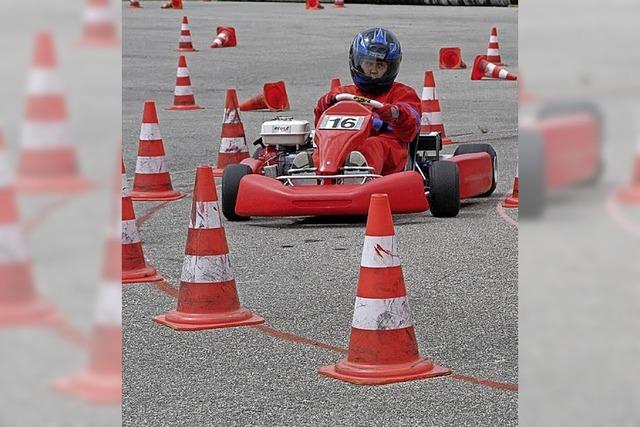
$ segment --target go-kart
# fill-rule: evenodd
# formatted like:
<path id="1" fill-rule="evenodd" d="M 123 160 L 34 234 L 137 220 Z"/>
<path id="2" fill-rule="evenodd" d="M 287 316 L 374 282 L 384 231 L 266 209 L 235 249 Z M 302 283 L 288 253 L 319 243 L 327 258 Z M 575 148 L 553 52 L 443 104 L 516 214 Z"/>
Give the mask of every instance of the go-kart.
<path id="1" fill-rule="evenodd" d="M 346 160 L 357 145 L 371 134 L 374 116 L 372 110 L 384 105 L 376 101 L 345 93 L 336 95 L 336 103 L 324 112 L 315 131 L 311 132 L 309 122 L 281 116 L 262 124 L 261 138 L 253 143 L 259 147 L 252 157 L 226 167 L 222 179 L 222 210 L 225 217 L 232 221 L 245 220 L 253 216 L 309 216 L 366 215 L 371 194 L 387 193 L 393 213 L 414 213 L 429 210 L 435 217 L 455 217 L 459 211 L 461 198 L 488 196 L 495 190 L 497 175 L 497 160 L 495 151 L 489 144 L 468 144 L 459 146 L 452 156 L 439 153 L 442 146 L 439 133 L 435 132 L 420 136 L 409 145 L 408 163 L 404 171 L 384 176 L 379 175 L 369 166 L 345 166 Z M 293 161 L 298 153 L 305 151 L 310 153 L 317 150 L 317 164 L 306 167 L 295 167 Z"/>

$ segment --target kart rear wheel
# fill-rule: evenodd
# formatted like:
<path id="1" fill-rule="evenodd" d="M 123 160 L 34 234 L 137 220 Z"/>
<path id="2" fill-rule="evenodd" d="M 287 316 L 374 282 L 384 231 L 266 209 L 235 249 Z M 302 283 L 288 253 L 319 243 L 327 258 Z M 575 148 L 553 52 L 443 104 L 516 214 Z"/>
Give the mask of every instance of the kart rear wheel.
<path id="1" fill-rule="evenodd" d="M 433 162 L 429 170 L 429 179 L 430 187 L 428 195 L 428 199 L 432 215 L 436 217 L 455 217 L 459 213 L 460 205 L 459 178 L 459 169 L 456 163 L 444 160 Z"/>
<path id="2" fill-rule="evenodd" d="M 246 175 L 252 174 L 252 170 L 249 166 L 241 164 L 231 164 L 224 168 L 222 179 L 222 195 L 221 199 L 222 203 L 222 211 L 226 219 L 230 221 L 242 221 L 249 220 L 250 217 L 239 216 L 235 212 L 235 208 L 238 195 L 238 191 L 241 179 Z"/>
<path id="3" fill-rule="evenodd" d="M 459 145 L 454 152 L 453 156 L 462 154 L 479 153 L 484 152 L 490 155 L 491 158 L 493 171 L 492 176 L 492 184 L 489 190 L 486 192 L 477 196 L 478 197 L 489 197 L 495 190 L 497 185 L 498 173 L 498 164 L 496 151 L 494 149 L 490 144 L 482 143 L 468 143 L 470 144 Z"/>

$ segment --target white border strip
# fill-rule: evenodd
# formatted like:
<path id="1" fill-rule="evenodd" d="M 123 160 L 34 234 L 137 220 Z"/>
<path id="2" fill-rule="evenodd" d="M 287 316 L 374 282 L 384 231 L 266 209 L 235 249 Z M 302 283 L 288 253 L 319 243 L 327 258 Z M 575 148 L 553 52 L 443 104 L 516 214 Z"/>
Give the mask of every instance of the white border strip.
<path id="1" fill-rule="evenodd" d="M 365 236 L 365 238 L 361 261 L 361 267 L 382 268 L 400 266 L 400 258 L 398 252 L 397 239 L 393 236 Z"/>
<path id="2" fill-rule="evenodd" d="M 191 283 L 199 283 L 210 284 L 228 281 L 234 279 L 233 271 L 231 265 L 228 253 L 223 255 L 203 256 L 185 255 L 181 275 L 181 281 Z"/>
<path id="3" fill-rule="evenodd" d="M 122 221 L 121 240 L 122 244 L 133 244 L 140 243 L 140 238 L 136 224 L 136 219 Z"/>
<path id="4" fill-rule="evenodd" d="M 27 249 L 22 235 L 22 231 L 19 226 L 15 224 L 0 226 L 0 263 L 4 264 L 22 262 L 28 260 Z"/>
<path id="5" fill-rule="evenodd" d="M 352 323 L 352 327 L 365 330 L 394 330 L 401 329 L 413 326 L 407 296 L 394 298 L 380 299 L 357 297 L 356 298 Z"/>
<path id="6" fill-rule="evenodd" d="M 196 229 L 211 229 L 222 228 L 221 207 L 219 201 L 196 201 L 194 200 L 192 205 L 189 228 Z"/>
<path id="7" fill-rule="evenodd" d="M 151 174 L 166 173 L 169 171 L 166 162 L 165 156 L 138 156 L 136 163 L 136 173 L 141 174 Z"/>

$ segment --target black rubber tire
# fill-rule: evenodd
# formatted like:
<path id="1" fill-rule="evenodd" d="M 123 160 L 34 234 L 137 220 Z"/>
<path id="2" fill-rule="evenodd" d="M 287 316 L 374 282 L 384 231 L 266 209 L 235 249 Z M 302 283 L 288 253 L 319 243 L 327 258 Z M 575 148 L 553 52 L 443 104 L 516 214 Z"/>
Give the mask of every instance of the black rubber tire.
<path id="1" fill-rule="evenodd" d="M 430 189 L 428 197 L 431 212 L 434 217 L 454 217 L 458 215 L 460 208 L 459 175 L 459 170 L 457 164 L 444 160 L 433 162 L 429 169 Z"/>
<path id="2" fill-rule="evenodd" d="M 453 156 L 463 154 L 478 153 L 485 152 L 491 156 L 493 171 L 492 184 L 489 190 L 485 193 L 481 194 L 476 197 L 487 197 L 491 195 L 495 190 L 497 185 L 498 167 L 498 162 L 497 155 L 494 149 L 490 144 L 482 143 L 471 143 L 467 144 L 459 145 L 454 152 Z"/>
<path id="3" fill-rule="evenodd" d="M 537 218 L 543 213 L 546 201 L 546 184 L 545 177 L 546 175 L 544 157 L 544 149 L 539 132 L 533 129 L 521 128 L 519 134 L 519 218 L 524 220 Z"/>
<path id="4" fill-rule="evenodd" d="M 243 177 L 252 173 L 251 167 L 241 164 L 232 164 L 225 167 L 222 178 L 222 194 L 221 201 L 223 214 L 228 221 L 245 221 L 251 218 L 240 216 L 235 213 L 235 209 L 240 181 Z"/>

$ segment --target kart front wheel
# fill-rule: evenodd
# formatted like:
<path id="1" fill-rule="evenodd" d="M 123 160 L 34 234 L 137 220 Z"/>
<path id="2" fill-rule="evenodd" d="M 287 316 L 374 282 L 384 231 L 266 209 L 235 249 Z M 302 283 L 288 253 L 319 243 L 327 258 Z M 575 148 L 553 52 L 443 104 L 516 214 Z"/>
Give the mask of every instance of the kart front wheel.
<path id="1" fill-rule="evenodd" d="M 430 186 L 428 196 L 430 210 L 433 216 L 438 217 L 455 217 L 459 213 L 460 205 L 459 178 L 459 170 L 458 165 L 453 162 L 442 160 L 433 163 L 429 169 L 429 182 Z"/>
<path id="2" fill-rule="evenodd" d="M 249 166 L 241 164 L 231 164 L 224 168 L 222 179 L 222 211 L 226 219 L 230 221 L 242 221 L 247 220 L 250 218 L 248 217 L 241 216 L 236 214 L 235 209 L 240 182 L 243 176 L 253 173 Z"/>

